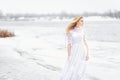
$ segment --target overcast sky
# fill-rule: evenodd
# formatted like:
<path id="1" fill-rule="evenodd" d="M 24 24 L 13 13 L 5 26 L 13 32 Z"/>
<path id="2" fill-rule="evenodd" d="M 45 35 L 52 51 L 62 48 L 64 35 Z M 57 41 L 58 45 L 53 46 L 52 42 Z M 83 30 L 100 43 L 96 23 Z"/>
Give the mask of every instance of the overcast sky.
<path id="1" fill-rule="evenodd" d="M 100 13 L 110 10 L 120 10 L 120 1 L 118 0 L 0 0 L 0 10 L 5 13 L 60 13 L 58 12 L 64 11 L 68 13 L 83 13 L 84 11 L 91 12 L 100 12 Z"/>

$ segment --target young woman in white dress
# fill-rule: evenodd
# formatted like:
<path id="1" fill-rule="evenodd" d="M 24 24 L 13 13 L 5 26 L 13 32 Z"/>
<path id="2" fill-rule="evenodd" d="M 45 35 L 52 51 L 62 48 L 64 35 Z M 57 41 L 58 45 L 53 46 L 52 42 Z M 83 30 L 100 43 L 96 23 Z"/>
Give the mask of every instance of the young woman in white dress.
<path id="1" fill-rule="evenodd" d="M 66 29 L 67 44 L 67 48 L 68 56 L 66 60 L 63 68 L 61 72 L 60 80 L 85 80 L 85 74 L 84 76 L 86 67 L 86 61 L 90 60 L 89 59 L 89 51 L 86 38 L 86 32 L 83 25 L 83 17 L 79 16 L 81 17 L 77 16 L 79 17 L 75 17 L 73 21 Z"/>

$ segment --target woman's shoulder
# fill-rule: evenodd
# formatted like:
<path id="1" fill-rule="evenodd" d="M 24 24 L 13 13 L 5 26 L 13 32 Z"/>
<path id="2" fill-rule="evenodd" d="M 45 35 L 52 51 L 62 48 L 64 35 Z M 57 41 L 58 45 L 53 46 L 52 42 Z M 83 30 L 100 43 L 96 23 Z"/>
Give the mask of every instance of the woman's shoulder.
<path id="1" fill-rule="evenodd" d="M 68 35 L 72 34 L 73 30 L 70 30 L 65 33 Z"/>
<path id="2" fill-rule="evenodd" d="M 71 29 L 67 32 L 70 33 L 74 32 L 73 31 L 73 29 Z"/>
<path id="3" fill-rule="evenodd" d="M 72 33 L 73 31 L 73 29 L 72 29 L 68 32 Z"/>

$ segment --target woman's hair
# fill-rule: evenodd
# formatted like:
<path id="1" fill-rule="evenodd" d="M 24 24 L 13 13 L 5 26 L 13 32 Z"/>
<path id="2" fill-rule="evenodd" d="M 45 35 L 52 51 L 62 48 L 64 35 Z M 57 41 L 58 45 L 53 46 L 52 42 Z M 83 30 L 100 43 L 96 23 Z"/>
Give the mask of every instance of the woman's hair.
<path id="1" fill-rule="evenodd" d="M 68 34 L 70 30 L 74 28 L 79 20 L 83 18 L 82 16 L 78 16 L 74 18 L 72 22 L 73 23 L 70 23 L 66 29 L 66 31 Z"/>

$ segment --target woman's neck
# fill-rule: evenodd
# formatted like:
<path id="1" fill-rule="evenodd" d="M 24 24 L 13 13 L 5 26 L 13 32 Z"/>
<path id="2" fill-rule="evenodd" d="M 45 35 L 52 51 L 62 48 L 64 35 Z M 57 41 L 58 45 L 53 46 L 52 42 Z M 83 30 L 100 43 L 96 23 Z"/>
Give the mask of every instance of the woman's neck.
<path id="1" fill-rule="evenodd" d="M 82 25 L 81 24 L 77 24 L 76 27 L 81 27 Z"/>

